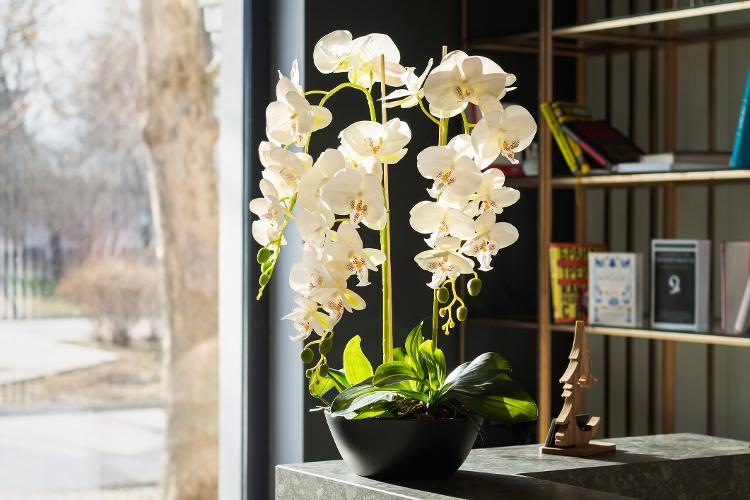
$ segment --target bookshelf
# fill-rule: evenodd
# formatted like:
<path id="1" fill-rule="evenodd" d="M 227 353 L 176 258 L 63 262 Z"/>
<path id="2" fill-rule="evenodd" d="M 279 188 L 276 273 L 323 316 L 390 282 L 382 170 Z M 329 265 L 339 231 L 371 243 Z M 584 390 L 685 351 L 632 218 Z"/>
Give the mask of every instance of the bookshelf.
<path id="1" fill-rule="evenodd" d="M 662 134 L 661 148 L 666 151 L 674 150 L 677 140 L 677 46 L 701 43 L 708 44 L 708 64 L 711 75 L 716 64 L 715 43 L 720 40 L 750 37 L 750 26 L 717 26 L 713 15 L 750 10 L 750 0 L 720 0 L 692 6 L 659 9 L 659 5 L 678 4 L 672 0 L 651 0 L 650 11 L 588 22 L 585 13 L 586 0 L 577 0 L 578 25 L 553 28 L 554 0 L 538 0 L 538 29 L 530 32 L 493 37 L 473 38 L 468 37 L 468 0 L 462 0 L 462 48 L 488 52 L 537 54 L 539 67 L 538 102 L 553 101 L 553 61 L 556 57 L 573 58 L 576 63 L 576 93 L 578 102 L 586 103 L 586 57 L 603 54 L 606 58 L 606 80 L 612 81 L 611 56 L 627 52 L 632 76 L 634 65 L 634 51 L 646 49 L 649 54 L 649 78 L 654 82 L 661 62 L 663 74 L 661 83 L 664 94 L 661 100 L 654 85 L 649 86 L 648 105 L 663 107 L 663 123 L 658 123 L 654 112 L 650 120 L 650 150 L 656 150 L 659 130 Z M 522 330 L 536 335 L 539 409 L 538 436 L 543 439 L 551 418 L 552 378 L 558 374 L 551 373 L 551 337 L 553 333 L 572 332 L 572 325 L 553 324 L 551 320 L 548 247 L 551 242 L 553 219 L 553 190 L 601 188 L 608 199 L 610 188 L 625 188 L 631 200 L 633 188 L 649 188 L 652 218 L 656 218 L 656 202 L 661 199 L 661 238 L 676 238 L 676 186 L 698 184 L 708 186 L 709 220 L 709 236 L 714 246 L 717 242 L 713 225 L 714 185 L 750 182 L 750 170 L 728 170 L 602 175 L 582 177 L 552 177 L 552 151 L 555 146 L 546 123 L 540 117 L 538 134 L 539 148 L 539 176 L 531 178 L 506 178 L 509 186 L 536 190 L 538 197 L 538 239 L 537 258 L 538 286 L 536 318 L 516 319 L 471 318 L 467 324 L 484 324 L 500 329 Z M 750 347 L 750 336 L 725 335 L 716 330 L 708 332 L 680 332 L 641 328 L 588 326 L 589 334 L 604 336 L 605 368 L 605 425 L 610 404 L 609 375 L 609 338 L 623 336 L 626 340 L 626 367 L 631 372 L 633 353 L 632 339 L 647 339 L 649 343 L 649 377 L 656 375 L 658 345 L 661 344 L 661 400 L 657 401 L 655 384 L 649 384 L 649 434 L 657 431 L 655 405 L 661 406 L 661 433 L 672 433 L 675 427 L 676 341 L 707 345 L 707 434 L 714 434 L 713 386 L 714 346 Z M 709 16 L 708 29 L 679 32 L 674 21 Z M 575 208 L 575 242 L 585 243 L 585 205 L 580 201 Z M 709 149 L 714 147 L 716 105 L 709 98 L 708 121 Z M 632 387 L 629 375 L 626 381 L 626 407 L 631 409 Z M 632 433 L 632 417 L 629 409 L 625 419 L 628 434 Z M 716 86 L 713 76 L 708 79 L 708 94 L 713 96 Z M 462 324 L 460 347 L 463 355 L 465 328 Z M 632 93 L 629 105 L 632 118 L 634 97 Z M 612 1 L 607 0 L 608 12 Z M 654 222 L 651 231 L 656 235 Z"/>

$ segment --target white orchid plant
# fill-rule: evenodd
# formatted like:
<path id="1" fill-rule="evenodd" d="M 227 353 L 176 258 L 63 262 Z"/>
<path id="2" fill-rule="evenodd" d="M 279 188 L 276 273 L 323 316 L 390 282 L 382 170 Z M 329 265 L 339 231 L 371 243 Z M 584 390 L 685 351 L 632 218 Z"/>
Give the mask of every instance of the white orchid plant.
<path id="1" fill-rule="evenodd" d="M 510 380 L 508 363 L 496 353 L 487 353 L 446 375 L 445 358 L 437 345 L 440 329 L 447 335 L 458 321 L 465 321 L 469 312 L 455 284 L 461 275 L 469 276 L 468 293 L 476 296 L 482 287 L 477 271 L 490 271 L 493 256 L 517 240 L 519 231 L 511 224 L 497 221 L 497 216 L 519 199 L 519 191 L 505 186 L 503 172 L 491 166 L 500 155 L 515 163 L 515 155 L 530 144 L 537 127 L 531 113 L 519 106 L 502 107 L 501 101 L 517 79 L 490 59 L 454 51 L 446 54 L 434 69 L 430 60 L 419 77 L 415 68 L 401 66 L 399 50 L 389 36 L 376 33 L 356 38 L 341 29 L 324 36 L 314 47 L 313 61 L 321 73 L 346 73 L 346 80 L 328 91 L 302 89 L 297 62 L 293 63 L 289 77 L 279 74 L 275 100 L 266 107 L 267 141 L 260 143 L 259 158 L 264 168 L 259 186 L 263 197 L 252 200 L 250 210 L 259 218 L 252 223 L 253 238 L 262 246 L 256 259 L 261 266 L 259 300 L 270 280 L 285 243 L 285 229 L 292 218 L 304 244 L 301 260 L 292 266 L 288 284 L 298 295 L 295 308 L 283 318 L 292 321 L 298 334 L 292 339 L 305 341 L 300 358 L 312 365 L 317 345 L 318 361 L 306 371 L 311 393 L 326 402 L 331 413 L 351 417 L 406 417 L 420 414 L 472 414 L 507 421 L 536 419 L 536 406 L 526 392 Z M 404 159 L 411 136 L 410 126 L 399 118 L 386 119 L 388 108 L 418 108 L 438 129 L 438 143 L 417 154 L 416 169 L 432 183 L 427 190 L 429 198 L 412 207 L 409 220 L 413 229 L 425 235 L 428 248 L 415 256 L 416 263 L 431 274 L 428 286 L 433 293 L 432 339 L 422 339 L 421 323 L 410 332 L 404 349 L 393 347 L 390 241 L 389 167 Z M 382 278 L 382 333 L 383 363 L 375 370 L 359 348 L 360 338 L 354 335 L 345 348 L 342 370 L 327 366 L 335 329 L 345 312 L 365 309 L 365 300 L 350 287 L 370 285 L 370 273 L 379 270 Z M 353 123 L 340 131 L 338 148 L 328 148 L 316 159 L 307 154 L 313 133 L 331 124 L 332 116 L 326 105 L 330 98 L 344 89 L 355 89 L 365 97 L 370 119 Z M 363 227 L 380 232 L 380 248 L 365 248 L 359 232 Z M 461 116 L 463 132 L 448 140 L 450 119 Z M 465 110 L 470 103 L 479 107 L 483 116 L 476 124 L 469 121 Z M 379 122 L 372 89 L 379 82 L 381 113 Z M 324 397 L 332 389 L 340 391 L 330 406 Z"/>

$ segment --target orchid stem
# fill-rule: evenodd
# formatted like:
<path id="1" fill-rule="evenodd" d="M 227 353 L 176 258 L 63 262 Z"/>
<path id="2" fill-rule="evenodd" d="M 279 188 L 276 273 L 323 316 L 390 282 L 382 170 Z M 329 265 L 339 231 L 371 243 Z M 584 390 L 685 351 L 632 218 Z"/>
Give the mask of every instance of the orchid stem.
<path id="1" fill-rule="evenodd" d="M 393 361 L 392 303 L 391 264 L 390 239 L 390 216 L 388 164 L 383 163 L 383 189 L 386 218 L 385 226 L 380 232 L 381 251 L 385 254 L 385 260 L 382 265 L 382 307 L 383 311 L 382 338 L 383 363 Z M 380 60 L 381 78 L 381 97 L 386 96 L 385 71 L 385 57 L 381 54 Z M 387 112 L 386 101 L 382 99 L 381 108 L 381 118 L 384 125 L 387 121 Z M 375 115 L 371 106 L 371 117 Z M 371 96 L 368 102 L 372 102 Z M 373 117 L 371 121 L 377 121 Z"/>
<path id="2" fill-rule="evenodd" d="M 276 249 L 272 255 L 272 262 L 269 268 L 266 272 L 269 276 L 269 283 L 272 276 L 281 251 L 281 243 L 283 240 L 283 236 L 288 223 L 291 218 L 291 215 L 297 199 L 297 194 L 294 194 L 291 199 L 287 208 L 287 213 L 282 224 L 278 237 L 267 245 L 275 245 Z M 255 300 L 260 300 L 266 285 L 261 285 L 258 293 Z"/>
<path id="3" fill-rule="evenodd" d="M 439 309 L 439 303 L 437 297 L 437 288 L 433 292 L 432 320 L 432 342 L 434 347 L 437 348 L 438 343 L 439 317 L 438 319 Z"/>

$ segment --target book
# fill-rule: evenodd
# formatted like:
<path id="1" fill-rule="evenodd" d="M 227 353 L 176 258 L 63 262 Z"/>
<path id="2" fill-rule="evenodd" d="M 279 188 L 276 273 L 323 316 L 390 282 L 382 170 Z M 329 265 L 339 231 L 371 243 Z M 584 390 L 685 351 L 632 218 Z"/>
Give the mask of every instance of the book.
<path id="1" fill-rule="evenodd" d="M 589 252 L 588 257 L 588 319 L 590 324 L 630 327 L 637 327 L 642 326 L 643 308 L 643 260 L 641 254 L 632 253 Z"/>
<path id="2" fill-rule="evenodd" d="M 558 323 L 573 323 L 577 320 L 584 320 L 587 312 L 586 301 L 586 296 L 588 288 L 588 252 L 593 251 L 605 251 L 605 245 L 598 244 L 551 243 L 549 252 L 552 305 L 553 309 L 553 322 Z"/>
<path id="3" fill-rule="evenodd" d="M 551 107 L 560 126 L 569 121 L 591 120 L 591 115 L 588 108 L 579 104 L 559 101 L 551 102 Z M 577 172 L 582 175 L 586 175 L 590 172 L 591 168 L 585 156 L 581 147 L 576 139 L 566 132 L 566 130 L 561 128 L 567 140 L 569 146 L 577 164 Z"/>
<path id="4" fill-rule="evenodd" d="M 706 171 L 727 169 L 728 167 L 724 165 L 695 163 L 666 163 L 650 161 L 641 161 L 637 162 L 630 162 L 615 164 L 610 167 L 610 172 L 615 173 L 627 174 L 634 173 L 671 172 Z"/>
<path id="5" fill-rule="evenodd" d="M 708 329 L 709 323 L 708 310 L 709 306 L 710 272 L 710 240 L 672 240 L 652 240 L 651 249 L 651 320 L 653 328 L 687 331 L 703 331 Z"/>
<path id="6" fill-rule="evenodd" d="M 569 139 L 563 132 L 552 108 L 550 103 L 540 103 L 540 110 L 543 117 L 548 125 L 553 136 L 557 144 L 568 167 L 573 174 L 579 174 L 579 167 L 575 156 L 571 148 Z"/>
<path id="7" fill-rule="evenodd" d="M 577 140 L 583 150 L 595 161 L 609 170 L 614 164 L 630 162 L 638 162 L 643 152 L 629 139 L 605 121 L 570 121 L 561 126 L 569 134 Z"/>
<path id="8" fill-rule="evenodd" d="M 720 245 L 720 259 L 721 331 L 728 333 L 737 333 L 734 327 L 736 323 L 746 283 L 750 277 L 750 241 L 722 241 Z M 744 331 L 745 325 L 739 330 Z"/>
<path id="9" fill-rule="evenodd" d="M 740 335 L 744 333 L 747 327 L 748 311 L 750 307 L 750 279 L 748 279 L 741 301 L 738 313 L 734 326 L 734 334 Z"/>
<path id="10" fill-rule="evenodd" d="M 674 152 L 669 152 L 653 154 L 646 154 L 641 156 L 640 162 L 651 162 L 673 164 L 708 164 L 720 166 L 728 166 L 730 159 L 730 153 L 726 152 L 702 151 L 678 151 Z"/>
<path id="11" fill-rule="evenodd" d="M 734 168 L 750 168 L 750 110 L 747 109 L 750 107 L 750 66 L 748 72 L 743 99 L 740 105 L 740 109 L 733 150 L 730 162 L 730 166 Z"/>

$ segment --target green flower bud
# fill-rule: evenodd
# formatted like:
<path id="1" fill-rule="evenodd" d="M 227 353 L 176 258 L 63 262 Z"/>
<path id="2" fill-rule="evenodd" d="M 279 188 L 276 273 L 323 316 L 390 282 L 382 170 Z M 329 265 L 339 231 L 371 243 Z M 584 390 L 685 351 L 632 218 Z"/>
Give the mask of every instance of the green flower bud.
<path id="1" fill-rule="evenodd" d="M 263 247 L 258 251 L 257 256 L 257 263 L 262 264 L 268 261 L 271 255 L 270 251 L 267 247 Z"/>
<path id="2" fill-rule="evenodd" d="M 465 306 L 461 306 L 457 309 L 456 314 L 456 318 L 460 321 L 465 321 L 467 318 L 468 314 L 468 310 Z"/>
<path id="3" fill-rule="evenodd" d="M 443 304 L 448 302 L 449 298 L 449 293 L 448 289 L 444 287 L 441 287 L 437 289 L 437 294 L 436 292 L 438 302 Z"/>
<path id="4" fill-rule="evenodd" d="M 314 372 L 313 368 L 307 368 L 305 372 L 305 377 L 309 380 L 312 376 Z"/>
<path id="5" fill-rule="evenodd" d="M 266 286 L 270 280 L 270 274 L 262 274 L 259 278 L 259 284 L 262 286 Z"/>
<path id="6" fill-rule="evenodd" d="M 320 365 L 318 371 L 320 376 L 322 377 L 326 377 L 328 373 L 328 367 L 327 363 L 324 363 Z"/>
<path id="7" fill-rule="evenodd" d="M 441 308 L 440 310 L 439 308 L 439 316 L 441 317 L 445 317 L 446 313 L 446 309 Z"/>
<path id="8" fill-rule="evenodd" d="M 332 347 L 332 338 L 328 337 L 321 341 L 319 345 L 319 351 L 322 355 L 326 355 L 331 351 Z"/>
<path id="9" fill-rule="evenodd" d="M 306 348 L 301 351 L 300 356 L 303 363 L 308 364 L 313 360 L 314 355 L 313 351 L 310 348 Z"/>
<path id="10" fill-rule="evenodd" d="M 478 278 L 472 278 L 467 284 L 467 288 L 469 295 L 473 296 L 477 296 L 481 292 L 482 286 L 482 281 Z"/>
<path id="11" fill-rule="evenodd" d="M 263 273 L 265 273 L 271 268 L 272 264 L 272 263 L 269 259 L 261 264 L 261 269 Z"/>

